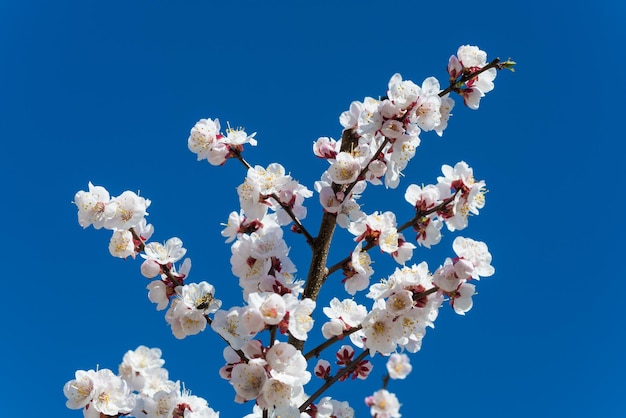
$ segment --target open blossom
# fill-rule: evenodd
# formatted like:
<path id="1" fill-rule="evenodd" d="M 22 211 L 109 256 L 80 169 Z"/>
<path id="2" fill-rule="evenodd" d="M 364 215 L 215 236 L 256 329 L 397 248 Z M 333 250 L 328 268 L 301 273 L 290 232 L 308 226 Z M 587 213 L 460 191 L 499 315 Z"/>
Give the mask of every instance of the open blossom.
<path id="1" fill-rule="evenodd" d="M 251 361 L 248 363 L 240 363 L 235 365 L 232 370 L 230 382 L 233 386 L 238 396 L 243 401 L 255 399 L 260 395 L 266 380 L 267 380 L 267 375 L 263 363 L 256 361 Z"/>
<path id="2" fill-rule="evenodd" d="M 417 124 L 423 131 L 431 131 L 440 124 L 441 116 L 440 110 L 441 106 L 441 99 L 439 96 L 439 92 L 441 91 L 439 81 L 433 77 L 428 77 L 424 81 L 420 90 L 420 95 L 415 106 L 415 112 L 411 116 L 411 121 Z"/>
<path id="3" fill-rule="evenodd" d="M 314 322 L 312 318 L 312 314 L 316 306 L 316 302 L 309 298 L 305 298 L 301 300 L 291 293 L 283 295 L 289 314 L 288 329 L 289 333 L 295 338 L 302 341 L 307 340 L 309 331 L 313 328 Z"/>
<path id="4" fill-rule="evenodd" d="M 110 204 L 110 196 L 108 191 L 102 186 L 94 186 L 90 181 L 88 184 L 88 191 L 80 191 L 75 194 L 74 198 L 74 202 L 78 208 L 78 223 L 84 228 L 92 225 L 97 229 L 102 228 L 106 222 L 115 216 L 116 210 L 115 205 Z"/>
<path id="5" fill-rule="evenodd" d="M 178 237 L 174 237 L 167 240 L 164 245 L 157 242 L 151 242 L 145 245 L 144 253 L 140 256 L 147 260 L 151 260 L 161 265 L 166 265 L 177 262 L 179 260 L 185 255 L 187 250 L 183 246 L 182 242 Z"/>
<path id="6" fill-rule="evenodd" d="M 119 367 L 119 374 L 129 385 L 131 390 L 142 391 L 147 379 L 154 373 L 161 369 L 165 362 L 161 357 L 162 353 L 160 349 L 156 348 L 150 348 L 142 345 L 133 350 L 129 350 L 124 354 L 122 362 Z"/>
<path id="7" fill-rule="evenodd" d="M 403 80 L 400 74 L 396 72 L 389 81 L 387 94 L 390 100 L 402 110 L 403 110 L 414 104 L 417 100 L 420 94 L 420 87 L 410 80 Z"/>
<path id="8" fill-rule="evenodd" d="M 218 118 L 214 120 L 210 119 L 200 119 L 191 130 L 188 140 L 188 149 L 198 155 L 198 161 L 205 159 L 212 161 L 216 161 L 215 154 L 220 155 L 224 162 L 228 151 L 224 144 L 219 142 L 219 139 L 223 137 L 220 132 L 220 123 Z"/>
<path id="9" fill-rule="evenodd" d="M 132 232 L 125 230 L 114 231 L 109 244 L 109 253 L 115 257 L 126 258 L 130 256 L 135 256 L 135 245 L 133 239 Z"/>
<path id="10" fill-rule="evenodd" d="M 249 331 L 242 323 L 240 314 L 241 308 L 239 307 L 231 307 L 228 311 L 218 310 L 215 314 L 211 324 L 211 328 L 225 339 L 233 349 L 237 350 L 242 348 L 256 333 Z"/>
<path id="11" fill-rule="evenodd" d="M 491 264 L 492 257 L 486 244 L 482 242 L 473 240 L 469 238 L 457 237 L 453 243 L 453 249 L 457 255 L 457 256 L 469 261 L 474 266 L 470 277 L 477 279 L 481 276 L 486 277 L 493 275 L 495 273 L 495 269 Z"/>
<path id="12" fill-rule="evenodd" d="M 64 387 L 64 393 L 67 398 L 66 406 L 70 409 L 81 409 L 91 402 L 94 394 L 94 387 L 95 371 L 93 370 L 86 371 L 80 370 L 75 371 L 75 379 L 72 380 L 66 383 Z"/>
<path id="13" fill-rule="evenodd" d="M 391 393 L 384 389 L 382 389 L 373 393 L 373 396 L 367 397 L 365 401 L 368 406 L 370 406 L 370 410 L 372 417 L 381 418 L 394 418 L 401 417 L 399 410 L 401 405 L 398 400 L 395 394 Z"/>
<path id="14" fill-rule="evenodd" d="M 359 160 L 350 153 L 346 152 L 340 152 L 336 157 L 334 161 L 328 170 L 328 172 L 333 182 L 337 184 L 348 184 L 354 182 L 361 170 L 361 166 Z"/>
<path id="15" fill-rule="evenodd" d="M 110 203 L 115 209 L 115 216 L 114 216 L 106 221 L 104 227 L 108 229 L 117 230 L 127 230 L 140 224 L 143 220 L 144 216 L 148 215 L 147 209 L 150 204 L 150 200 L 144 198 L 131 191 L 125 191 L 120 196 L 113 198 Z"/>
<path id="16" fill-rule="evenodd" d="M 97 418 L 102 414 L 110 416 L 116 416 L 119 414 L 128 414 L 135 406 L 136 401 L 125 381 L 108 369 L 102 369 L 97 371 L 91 370 L 87 372 L 81 371 L 76 371 L 76 379 L 67 382 L 64 388 L 64 392 L 68 400 L 66 404 L 68 408 L 75 409 L 84 408 L 84 415 L 88 418 L 92 417 Z"/>
<path id="17" fill-rule="evenodd" d="M 386 365 L 387 370 L 390 378 L 395 379 L 405 379 L 410 373 L 412 369 L 408 355 L 404 354 L 397 353 L 393 353 L 389 358 Z"/>
<path id="18" fill-rule="evenodd" d="M 367 315 L 367 309 L 362 305 L 357 304 L 353 299 L 345 299 L 342 301 L 334 297 L 330 302 L 330 306 L 323 308 L 323 312 L 330 320 L 322 325 L 321 330 L 324 338 L 328 339 L 334 336 L 338 336 L 351 329 L 359 326 Z"/>
<path id="19" fill-rule="evenodd" d="M 438 182 L 437 186 L 440 191 L 441 199 L 455 198 L 446 210 L 440 213 L 448 228 L 451 231 L 464 229 L 468 223 L 468 216 L 472 214 L 476 215 L 479 214 L 479 209 L 483 208 L 485 204 L 485 181 L 476 181 L 473 175 L 473 169 L 462 161 L 457 163 L 454 167 L 447 165 L 442 165 L 442 172 L 444 175 L 437 178 Z"/>
<path id="20" fill-rule="evenodd" d="M 205 315 L 216 312 L 221 306 L 222 302 L 218 299 L 214 298 L 214 287 L 210 284 L 206 282 L 201 282 L 197 284 L 193 283 L 182 286 L 176 288 L 179 297 L 173 300 L 169 310 L 166 314 L 166 319 L 170 326 L 175 337 L 181 339 L 189 335 L 194 335 L 202 331 L 206 328 L 207 321 Z"/>
<path id="21" fill-rule="evenodd" d="M 257 142 L 255 138 L 257 132 L 248 135 L 243 128 L 238 128 L 236 129 L 229 127 L 226 130 L 226 136 L 219 140 L 224 143 L 229 145 L 238 146 L 246 144 L 249 144 L 253 146 L 257 146 Z"/>
<path id="22" fill-rule="evenodd" d="M 402 334 L 402 324 L 398 324 L 393 314 L 386 309 L 375 308 L 367 315 L 362 324 L 362 328 L 366 341 L 366 345 L 372 356 L 377 352 L 387 356 L 395 350 L 399 339 Z"/>

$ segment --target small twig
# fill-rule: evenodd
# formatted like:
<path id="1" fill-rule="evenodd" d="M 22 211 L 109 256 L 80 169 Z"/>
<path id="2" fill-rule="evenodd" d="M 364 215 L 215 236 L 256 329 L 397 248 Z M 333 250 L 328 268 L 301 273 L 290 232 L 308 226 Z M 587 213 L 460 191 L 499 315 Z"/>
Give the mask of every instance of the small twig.
<path id="1" fill-rule="evenodd" d="M 335 376 L 329 379 L 313 394 L 299 407 L 299 412 L 304 412 L 313 402 L 316 399 L 331 386 L 335 383 L 345 375 L 352 372 L 359 364 L 370 352 L 366 349 L 356 358 L 343 369 L 338 372 Z"/>
<path id="2" fill-rule="evenodd" d="M 332 337 L 311 350 L 304 355 L 305 359 L 308 360 L 314 357 L 318 357 L 324 349 L 329 347 L 336 342 L 356 332 L 362 328 L 361 324 L 359 326 L 348 329 L 350 330 L 345 331 L 340 335 Z"/>
<path id="3" fill-rule="evenodd" d="M 458 81 L 451 81 L 449 86 L 444 90 L 439 93 L 439 97 L 442 97 L 451 92 L 456 90 L 458 86 L 460 86 L 470 80 L 476 77 L 485 71 L 489 69 L 494 68 L 501 69 L 500 62 L 500 58 L 496 58 L 490 62 L 480 69 L 474 72 L 468 74 L 464 74 Z"/>

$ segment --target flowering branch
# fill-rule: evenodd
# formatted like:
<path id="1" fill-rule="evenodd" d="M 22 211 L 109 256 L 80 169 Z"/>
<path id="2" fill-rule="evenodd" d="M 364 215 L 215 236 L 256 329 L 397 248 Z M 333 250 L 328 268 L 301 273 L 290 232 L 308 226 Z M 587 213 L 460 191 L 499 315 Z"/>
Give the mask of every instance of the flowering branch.
<path id="1" fill-rule="evenodd" d="M 389 81 L 386 96 L 353 102 L 339 118 L 343 129 L 340 141 L 322 136 L 313 145 L 314 154 L 331 164 L 315 184 L 323 210 L 318 236 L 313 237 L 301 223 L 308 211 L 303 202 L 314 193 L 291 177 L 279 163 L 252 167 L 241 155 L 245 144 L 256 146 L 257 140 L 240 128 L 221 131 L 219 119 L 201 119 L 192 129 L 187 142 L 190 150 L 216 167 L 235 157 L 248 170 L 245 180 L 237 189 L 241 210 L 230 214 L 222 234 L 231 245 L 231 269 L 243 291 L 243 305 L 223 309 L 210 282 L 187 283 L 191 262 L 187 257 L 178 268 L 175 264 L 187 254 L 179 237 L 163 242 L 147 242 L 154 229 L 145 219 L 150 201 L 128 190 L 113 199 L 104 187 L 91 185 L 74 196 L 80 226 L 113 231 L 108 251 L 118 258 L 142 256 L 141 274 L 151 280 L 147 295 L 159 311 L 167 309 L 165 318 L 176 338 L 182 339 L 210 328 L 227 343 L 220 375 L 235 389 L 237 402 L 254 401 L 254 411 L 246 418 L 310 415 L 322 417 L 355 415 L 348 403 L 321 396 L 336 382 L 353 378 L 366 379 L 372 370 L 372 362 L 364 360 L 368 354 L 389 357 L 382 388 L 364 399 L 373 417 L 399 417 L 400 402 L 387 388 L 389 379 L 404 379 L 411 369 L 407 354 L 419 351 L 428 327 L 432 328 L 441 306 L 446 302 L 461 316 L 472 308 L 476 280 L 495 274 L 487 244 L 457 235 L 451 246 L 455 253 L 432 272 L 425 261 L 409 266 L 415 247 L 401 232 L 413 226 L 418 244 L 427 247 L 439 243 L 443 226 L 454 232 L 467 227 L 469 215 L 477 215 L 485 203 L 485 181 L 476 181 L 469 165 L 462 161 L 453 166 L 444 165 L 435 185 L 409 185 L 404 196 L 416 212 L 410 220 L 398 226 L 393 211 L 364 213 L 358 201 L 368 184 L 397 188 L 404 170 L 419 145 L 421 132 L 435 131 L 440 137 L 447 126 L 454 103 L 448 93 L 457 92 L 469 108 L 478 109 L 481 98 L 492 89 L 498 69 L 513 69 L 514 61 L 486 60 L 486 52 L 465 44 L 450 59 L 447 67 L 450 85 L 442 91 L 436 77 L 426 77 L 421 87 L 395 73 Z M 110 369 L 80 371 L 63 387 L 69 409 L 83 409 L 84 415 L 164 417 L 161 411 L 172 411 L 166 418 L 178 418 L 190 414 L 211 418 L 219 416 L 203 399 L 191 395 L 176 382 L 168 381 L 159 349 L 142 347 L 127 352 L 116 376 Z M 353 298 L 333 298 L 322 309 L 329 320 L 320 327 L 325 340 L 303 355 L 321 288 L 330 274 L 343 268 L 345 289 Z M 305 282 L 298 279 L 282 230 L 291 224 L 291 231 L 303 234 L 312 252 Z M 312 376 L 307 362 L 349 335 L 349 341 L 336 352 L 338 371 L 333 377 L 329 361 L 318 359 L 313 374 L 325 381 L 308 399 L 305 388 Z M 330 247 L 337 225 L 355 236 L 356 244 L 349 257 L 327 267 Z M 375 284 L 369 284 L 374 271 L 368 251 L 377 246 L 401 266 Z M 357 301 L 354 295 L 368 289 L 369 308 Z M 357 358 L 352 344 L 364 349 Z M 267 332 L 268 341 L 259 334 Z"/>
<path id="2" fill-rule="evenodd" d="M 313 247 L 315 239 L 311 235 L 294 213 L 290 207 L 282 202 L 278 196 L 274 193 L 268 195 L 277 203 L 282 207 L 292 220 L 295 225 L 294 231 L 300 233 L 304 235 L 309 246 Z M 233 149 L 231 152 L 233 156 L 239 160 L 247 169 L 251 169 L 251 165 L 244 159 L 241 153 L 238 149 Z"/>
<path id="3" fill-rule="evenodd" d="M 463 74 L 461 78 L 457 80 L 452 78 L 448 87 L 439 93 L 439 96 L 442 97 L 449 93 L 453 91 L 457 91 L 459 87 L 468 82 L 478 77 L 482 73 L 490 69 L 494 68 L 498 70 L 507 69 L 514 71 L 515 62 L 510 60 L 510 59 L 504 62 L 501 62 L 500 58 L 495 58 L 490 62 L 486 65 L 480 68 L 472 70 L 468 68 Z"/>
<path id="4" fill-rule="evenodd" d="M 416 221 L 433 213 L 441 211 L 449 204 L 454 201 L 455 198 L 459 191 L 458 189 L 452 196 L 446 199 L 436 206 L 430 209 L 422 211 L 418 210 L 415 215 L 411 220 L 406 222 L 397 228 L 398 232 L 402 231 L 413 225 Z M 331 274 L 341 269 L 351 260 L 351 256 L 349 256 L 329 267 L 327 276 L 323 280 L 322 285 Z M 370 240 L 362 247 L 361 251 L 367 251 L 379 245 L 378 240 Z"/>

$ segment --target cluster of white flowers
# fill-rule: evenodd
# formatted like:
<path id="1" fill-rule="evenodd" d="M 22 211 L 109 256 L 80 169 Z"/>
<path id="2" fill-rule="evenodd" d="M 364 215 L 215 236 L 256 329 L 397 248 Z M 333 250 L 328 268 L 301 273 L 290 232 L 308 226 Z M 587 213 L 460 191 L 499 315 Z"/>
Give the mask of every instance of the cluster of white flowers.
<path id="1" fill-rule="evenodd" d="M 229 127 L 226 131 L 226 135 L 220 131 L 220 123 L 218 119 L 202 119 L 192 128 L 188 141 L 188 146 L 189 150 L 196 154 L 199 161 L 206 159 L 211 165 L 221 165 L 225 163 L 228 158 L 232 158 L 235 152 L 240 152 L 243 148 L 244 143 L 254 146 L 258 143 L 254 138 L 256 133 L 249 135 L 242 129 L 234 129 Z"/>
<path id="2" fill-rule="evenodd" d="M 227 363 L 220 371 L 220 375 L 229 381 L 236 393 L 235 402 L 242 402 L 253 400 L 262 408 L 274 410 L 278 416 L 285 416 L 297 412 L 304 392 L 304 385 L 309 382 L 311 375 L 307 370 L 307 362 L 302 353 L 291 344 L 284 342 L 277 342 L 266 349 L 259 340 L 253 340 L 248 342 L 241 347 L 241 356 L 228 346 L 224 351 L 224 357 Z"/>
<path id="3" fill-rule="evenodd" d="M 113 235 L 110 241 L 109 250 L 112 255 L 120 258 L 135 257 L 137 251 L 136 247 L 138 243 L 136 239 L 128 229 L 135 228 L 139 236 L 146 240 L 152 235 L 153 229 L 150 225 L 146 225 L 145 218 L 150 201 L 139 196 L 131 191 L 126 191 L 119 196 L 111 198 L 109 193 L 103 186 L 95 186 L 89 181 L 88 191 L 80 191 L 75 194 L 74 201 L 78 209 L 78 222 L 84 229 L 92 225 L 96 229 L 104 228 L 113 231 Z"/>
<path id="4" fill-rule="evenodd" d="M 497 74 L 497 68 L 490 68 L 473 77 L 467 77 L 480 70 L 487 65 L 487 54 L 476 46 L 464 45 L 459 48 L 456 56 L 451 56 L 448 65 L 447 70 L 450 76 L 450 80 L 457 88 L 455 91 L 462 96 L 465 105 L 472 109 L 478 109 L 481 99 L 486 93 L 491 91 L 494 87 L 493 81 Z M 461 81 L 465 75 L 468 81 Z"/>
<path id="5" fill-rule="evenodd" d="M 441 229 L 444 223 L 449 231 L 462 230 L 468 226 L 468 218 L 470 214 L 479 215 L 479 210 L 485 205 L 485 181 L 475 181 L 472 169 L 464 162 L 459 162 L 453 167 L 446 165 L 441 166 L 444 176 L 439 176 L 437 185 L 430 184 L 422 187 L 414 184 L 409 185 L 405 193 L 405 199 L 417 210 L 413 223 L 414 230 L 418 233 L 416 239 L 419 244 L 429 248 L 441 241 Z"/>
<path id="6" fill-rule="evenodd" d="M 210 326 L 220 335 L 235 349 L 239 349 L 255 337 L 257 333 L 274 326 L 283 334 L 288 334 L 301 341 L 306 340 L 314 322 L 311 315 L 315 308 L 316 303 L 309 298 L 299 299 L 291 293 L 280 294 L 272 292 L 265 292 L 261 293 L 253 292 L 248 295 L 247 299 L 248 305 L 241 307 L 232 307 L 227 311 L 218 309 Z"/>
<path id="7" fill-rule="evenodd" d="M 284 167 L 276 163 L 272 163 L 266 168 L 259 166 L 249 167 L 244 183 L 237 188 L 240 204 L 243 212 L 247 218 L 260 220 L 266 215 L 269 208 L 277 212 L 276 220 L 279 225 L 288 225 L 292 220 L 285 210 L 289 210 L 300 220 L 306 218 L 306 209 L 303 205 L 304 199 L 312 196 L 312 192 L 286 174 Z"/>
<path id="8" fill-rule="evenodd" d="M 513 67 L 513 61 L 487 63 L 486 54 L 475 46 L 461 46 L 448 63 L 449 86 L 442 90 L 438 80 L 430 76 L 419 85 L 395 73 L 389 80 L 385 97 L 354 102 L 338 118 L 344 129 L 340 140 L 321 136 L 313 145 L 314 154 L 329 164 L 315 185 L 324 213 L 319 237 L 312 237 L 301 221 L 308 215 L 304 202 L 314 193 L 291 177 L 282 165 L 250 166 L 242 157 L 245 144 L 256 145 L 255 133 L 248 135 L 242 128 L 221 130 L 219 119 L 200 119 L 192 129 L 187 141 L 190 150 L 213 165 L 222 165 L 229 159 L 237 159 L 248 169 L 245 179 L 237 188 L 241 210 L 231 212 L 222 234 L 231 245 L 230 267 L 242 290 L 244 305 L 221 309 L 222 302 L 215 298 L 215 287 L 208 282 L 186 283 L 192 265 L 181 240 L 175 236 L 162 243 L 148 242 L 155 229 L 145 219 L 150 201 L 128 191 L 112 199 L 105 187 L 89 185 L 89 190 L 75 193 L 79 225 L 113 230 L 109 248 L 112 255 L 123 258 L 142 256 L 141 274 L 150 279 L 148 298 L 162 311 L 175 337 L 181 339 L 211 328 L 228 344 L 223 353 L 226 362 L 219 374 L 234 387 L 236 402 L 254 401 L 253 412 L 245 418 L 276 417 L 350 418 L 355 413 L 348 403 L 304 392 L 312 374 L 306 369 L 309 358 L 318 358 L 312 372 L 328 386 L 349 379 L 367 379 L 374 366 L 365 356 L 388 356 L 383 388 L 364 400 L 374 418 L 400 417 L 398 398 L 386 389 L 388 379 L 405 379 L 412 369 L 407 353 L 419 352 L 427 328 L 432 327 L 446 299 L 456 313 L 463 315 L 472 308 L 476 280 L 495 274 L 487 244 L 458 236 L 451 245 L 455 254 L 431 273 L 426 262 L 407 266 L 416 248 L 401 232 L 413 226 L 417 244 L 429 248 L 441 241 L 443 224 L 451 232 L 467 228 L 469 215 L 477 215 L 485 204 L 485 182 L 474 179 L 472 168 L 462 161 L 453 166 L 444 165 L 435 185 L 409 185 L 403 197 L 414 207 L 415 217 L 399 224 L 393 211 L 362 212 L 359 201 L 368 184 L 397 188 L 403 171 L 421 143 L 420 133 L 433 131 L 441 137 L 448 124 L 454 104 L 451 93 L 459 94 L 468 108 L 477 109 L 481 98 L 491 90 L 498 69 Z M 109 370 L 76 372 L 76 378 L 65 385 L 68 408 L 82 409 L 86 417 L 133 415 L 138 417 L 209 418 L 218 416 L 203 400 L 180 390 L 180 383 L 169 381 L 158 349 L 139 348 L 126 354 L 117 377 Z M 333 297 L 323 311 L 328 319 L 320 328 L 324 341 L 304 356 L 302 349 L 314 324 L 313 316 L 320 288 L 329 275 L 340 270 L 343 274 L 342 282 L 350 298 Z M 289 257 L 290 249 L 284 238 L 284 228 L 291 225 L 291 231 L 304 235 L 314 254 L 307 282 L 295 278 L 296 267 Z M 335 224 L 353 234 L 356 245 L 348 257 L 331 268 L 325 265 Z M 368 251 L 376 246 L 400 265 L 387 277 L 371 285 L 373 261 Z M 337 341 L 346 342 L 334 353 L 336 369 L 319 354 Z M 369 308 L 354 299 L 366 288 Z M 258 334 L 269 330 L 269 342 L 265 345 Z"/>
<path id="9" fill-rule="evenodd" d="M 221 300 L 214 298 L 215 288 L 207 282 L 184 284 L 191 267 L 191 259 L 185 259 L 178 272 L 174 264 L 183 258 L 187 251 L 183 246 L 183 242 L 177 237 L 170 238 L 163 244 L 156 242 L 147 242 L 154 232 L 154 227 L 146 222 L 146 209 L 151 202 L 130 191 L 125 191 L 120 197 L 111 199 L 108 191 L 103 186 L 95 186 L 90 182 L 88 191 L 80 191 L 76 193 L 74 201 L 78 209 L 79 224 L 84 227 L 92 225 L 97 229 L 102 227 L 115 230 L 109 246 L 111 254 L 116 257 L 125 258 L 139 254 L 144 260 L 140 267 L 141 272 L 146 278 L 153 279 L 159 276 L 159 280 L 152 280 L 148 286 L 148 298 L 157 305 L 157 310 L 163 310 L 170 306 L 166 314 L 166 320 L 171 326 L 173 334 L 179 339 L 196 334 L 206 328 L 208 315 L 217 311 L 221 306 Z"/>
<path id="10" fill-rule="evenodd" d="M 133 416 L 139 418 L 218 418 L 219 414 L 209 407 L 207 401 L 180 388 L 180 382 L 169 380 L 167 370 L 162 367 L 164 363 L 159 349 L 140 346 L 134 351 L 127 351 L 119 368 L 119 375 L 115 375 L 110 369 L 90 370 L 77 370 L 74 379 L 69 381 L 64 385 L 64 393 L 67 398 L 66 406 L 71 409 L 82 409 L 85 418 L 99 418 L 103 416 Z"/>

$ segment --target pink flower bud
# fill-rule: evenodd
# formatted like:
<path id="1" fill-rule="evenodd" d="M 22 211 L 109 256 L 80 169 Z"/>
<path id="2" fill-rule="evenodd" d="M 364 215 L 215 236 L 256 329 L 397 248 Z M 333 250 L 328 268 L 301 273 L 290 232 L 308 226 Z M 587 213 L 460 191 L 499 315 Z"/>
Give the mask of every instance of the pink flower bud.
<path id="1" fill-rule="evenodd" d="M 156 261 L 152 260 L 145 260 L 140 267 L 142 275 L 143 275 L 147 278 L 151 279 L 155 277 L 161 273 L 161 267 Z"/>

